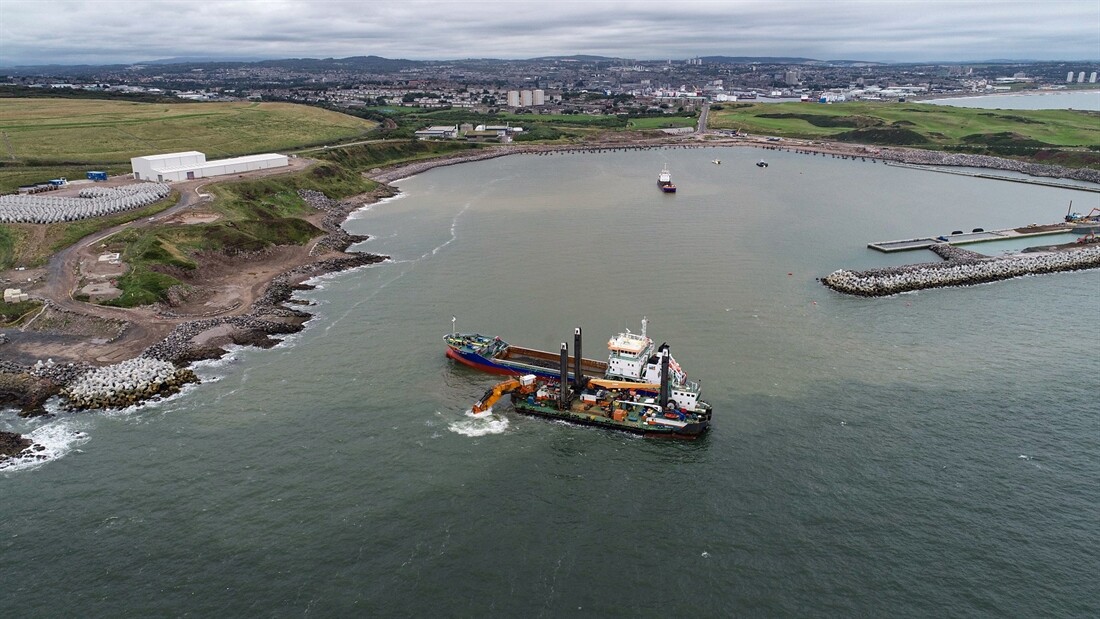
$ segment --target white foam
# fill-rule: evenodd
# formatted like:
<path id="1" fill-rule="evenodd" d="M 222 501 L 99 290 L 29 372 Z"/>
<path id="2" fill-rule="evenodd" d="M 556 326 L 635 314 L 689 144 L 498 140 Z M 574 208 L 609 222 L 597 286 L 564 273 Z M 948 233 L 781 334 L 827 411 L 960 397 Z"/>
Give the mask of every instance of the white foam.
<path id="1" fill-rule="evenodd" d="M 0 462 L 0 471 L 10 472 L 35 469 L 48 462 L 64 457 L 76 447 L 88 441 L 89 435 L 81 429 L 82 425 L 70 418 L 52 420 L 28 433 L 22 435 L 33 442 L 30 451 L 25 451 L 26 456 L 6 459 Z M 40 445 L 43 450 L 35 451 Z"/>
<path id="2" fill-rule="evenodd" d="M 239 359 L 242 351 L 246 350 L 252 347 L 240 345 L 231 344 L 224 347 L 226 354 L 219 358 L 213 359 L 205 359 L 192 362 L 189 367 L 203 383 L 210 382 L 215 382 L 223 378 L 226 373 L 219 371 L 235 364 Z"/>
<path id="3" fill-rule="evenodd" d="M 279 343 L 273 346 L 272 349 L 276 349 L 289 348 L 295 346 L 302 338 L 302 333 L 300 330 L 299 332 L 272 336 L 272 339 L 278 340 Z"/>
<path id="4" fill-rule="evenodd" d="M 473 413 L 472 409 L 465 412 L 466 419 L 453 422 L 448 425 L 449 430 L 458 434 L 471 437 L 478 437 L 493 434 L 500 434 L 505 432 L 509 425 L 508 419 L 504 417 L 495 417 L 491 407 L 489 409 L 481 413 Z"/>
<path id="5" fill-rule="evenodd" d="M 325 272 L 309 278 L 303 281 L 304 284 L 314 287 L 314 290 L 308 291 L 300 291 L 308 293 L 326 289 L 326 283 L 342 277 L 351 274 L 383 264 L 393 264 L 391 259 L 387 258 L 377 262 L 360 265 L 347 269 Z"/>
<path id="6" fill-rule="evenodd" d="M 346 219 L 357 219 L 364 216 L 375 207 L 390 203 L 403 198 L 407 195 L 401 191 L 393 196 L 384 198 L 368 204 L 365 204 L 351 212 Z"/>

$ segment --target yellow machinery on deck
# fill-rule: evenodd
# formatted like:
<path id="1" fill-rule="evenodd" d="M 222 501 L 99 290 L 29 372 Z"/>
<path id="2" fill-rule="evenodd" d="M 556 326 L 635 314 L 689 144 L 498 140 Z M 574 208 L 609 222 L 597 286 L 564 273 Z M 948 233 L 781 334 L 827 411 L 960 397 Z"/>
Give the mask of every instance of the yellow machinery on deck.
<path id="1" fill-rule="evenodd" d="M 512 392 L 527 393 L 533 392 L 536 387 L 535 381 L 537 376 L 529 374 L 516 378 L 507 380 L 497 384 L 490 388 L 472 408 L 473 413 L 481 413 L 491 408 L 501 397 Z"/>

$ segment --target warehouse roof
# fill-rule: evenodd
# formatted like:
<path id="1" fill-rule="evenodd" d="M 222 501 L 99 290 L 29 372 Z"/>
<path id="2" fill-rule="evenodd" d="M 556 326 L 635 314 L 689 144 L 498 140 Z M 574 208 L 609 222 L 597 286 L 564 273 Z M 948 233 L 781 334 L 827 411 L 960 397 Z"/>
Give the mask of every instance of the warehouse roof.
<path id="1" fill-rule="evenodd" d="M 267 153 L 263 154 L 250 155 L 226 159 L 207 161 L 199 164 L 169 168 L 155 168 L 157 172 L 164 173 L 168 173 L 178 171 L 194 170 L 200 168 L 207 168 L 244 163 L 275 160 L 276 159 L 287 159 L 286 155 L 274 153 Z"/>

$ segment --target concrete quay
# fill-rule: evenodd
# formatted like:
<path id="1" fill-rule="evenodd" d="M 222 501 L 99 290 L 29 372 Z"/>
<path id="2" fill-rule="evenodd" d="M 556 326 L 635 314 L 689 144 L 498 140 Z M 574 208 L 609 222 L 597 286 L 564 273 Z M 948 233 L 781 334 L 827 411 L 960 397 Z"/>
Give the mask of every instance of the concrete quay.
<path id="1" fill-rule="evenodd" d="M 932 165 L 885 161 L 887 165 L 909 168 L 920 170 L 965 176 L 976 178 L 1013 182 L 1096 193 L 1100 193 L 1100 187 L 1095 187 L 1054 182 L 1032 178 L 1014 177 L 971 171 L 946 169 Z"/>
<path id="2" fill-rule="evenodd" d="M 1013 239 L 1073 232 L 1073 227 L 1069 224 L 1057 223 L 1048 225 L 992 230 L 987 231 L 979 229 L 970 232 L 962 232 L 943 235 L 936 237 L 921 237 L 917 238 L 869 243 L 867 247 L 886 253 L 919 249 L 930 249 L 935 246 L 942 245 L 959 245 L 991 241 Z"/>

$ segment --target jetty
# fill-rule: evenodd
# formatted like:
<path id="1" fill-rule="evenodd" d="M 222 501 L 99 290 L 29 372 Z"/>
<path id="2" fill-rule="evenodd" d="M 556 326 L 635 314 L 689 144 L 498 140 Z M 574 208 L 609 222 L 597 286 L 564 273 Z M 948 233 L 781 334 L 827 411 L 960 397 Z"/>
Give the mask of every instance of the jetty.
<path id="1" fill-rule="evenodd" d="M 992 230 L 988 231 L 978 228 L 970 232 L 957 231 L 950 234 L 889 241 L 884 241 L 868 243 L 868 247 L 886 253 L 923 249 L 929 249 L 934 246 L 944 244 L 952 246 L 983 242 L 1014 239 L 1073 232 L 1072 224 L 1065 223 L 1056 223 L 1054 224 L 1040 225 L 1032 224 L 1026 227 Z"/>
<path id="2" fill-rule="evenodd" d="M 1096 193 L 1100 193 L 1100 187 L 1071 184 L 1044 180 L 1031 177 L 1015 177 L 964 170 L 954 170 L 928 165 L 891 161 L 883 161 L 887 165 L 964 176 L 983 179 L 1013 182 Z"/>
<path id="3" fill-rule="evenodd" d="M 974 285 L 1029 275 L 1098 268 L 1100 264 L 1100 246 L 1088 246 L 1061 251 L 993 257 L 988 257 L 960 248 L 944 244 L 937 244 L 929 248 L 943 258 L 945 262 L 916 264 L 860 271 L 839 270 L 821 279 L 822 284 L 841 293 L 869 297 L 884 296 L 932 288 Z"/>

